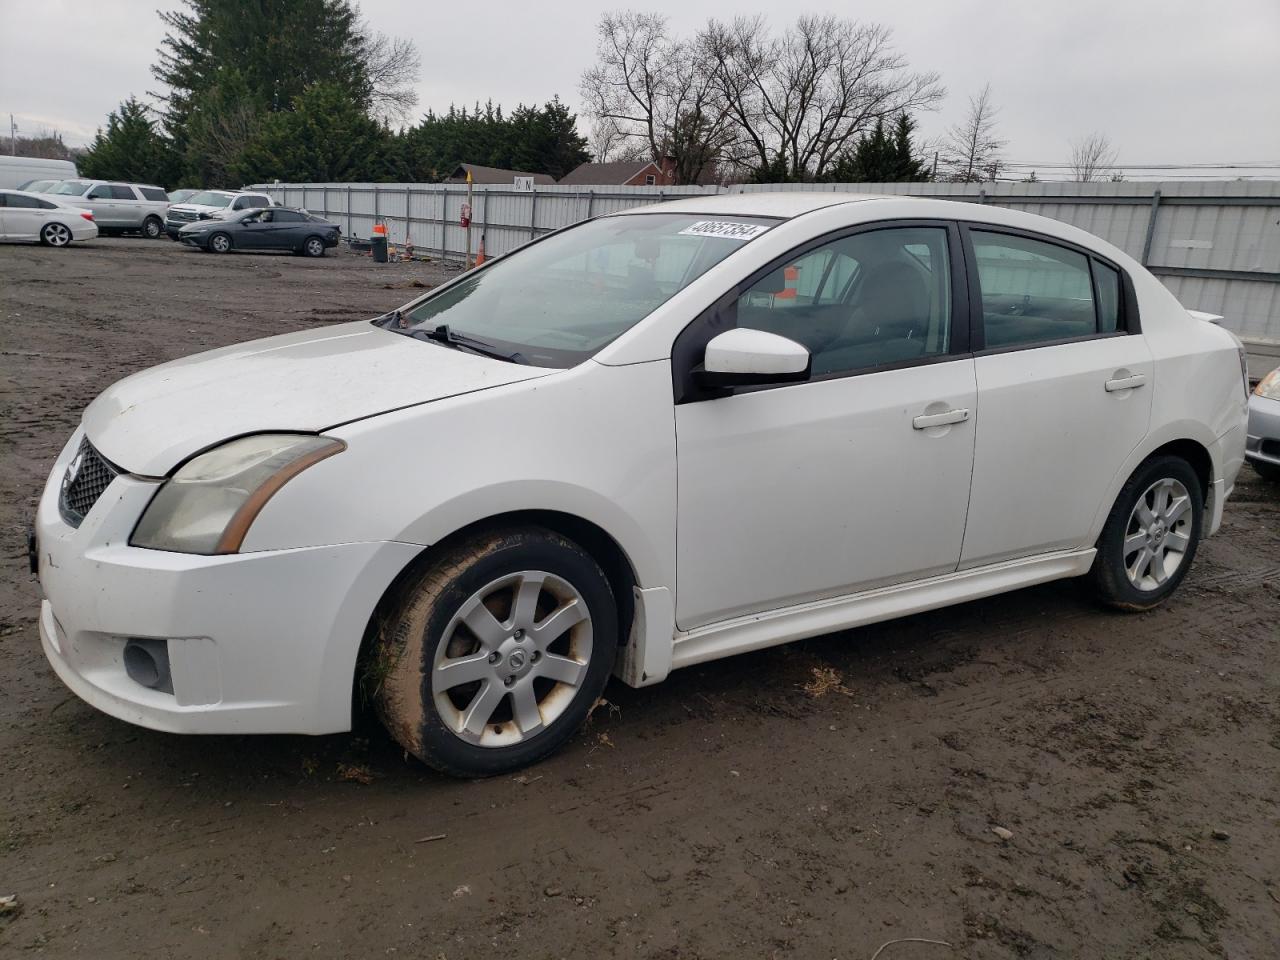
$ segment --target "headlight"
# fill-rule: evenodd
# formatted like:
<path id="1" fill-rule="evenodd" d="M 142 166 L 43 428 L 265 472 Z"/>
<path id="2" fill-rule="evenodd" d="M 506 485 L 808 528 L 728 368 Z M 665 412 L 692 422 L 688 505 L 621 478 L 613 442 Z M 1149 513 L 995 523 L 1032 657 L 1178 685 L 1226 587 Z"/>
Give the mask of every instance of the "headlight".
<path id="1" fill-rule="evenodd" d="M 1261 380 L 1254 391 L 1256 395 L 1270 399 L 1276 400 L 1280 400 L 1280 368 L 1277 368 Z"/>
<path id="2" fill-rule="evenodd" d="M 289 434 L 264 434 L 237 439 L 194 458 L 182 466 L 155 494 L 135 529 L 130 542 L 134 546 L 204 555 L 237 553 L 252 522 L 270 498 L 293 477 L 314 464 L 345 449 L 344 442 L 324 437 Z"/>

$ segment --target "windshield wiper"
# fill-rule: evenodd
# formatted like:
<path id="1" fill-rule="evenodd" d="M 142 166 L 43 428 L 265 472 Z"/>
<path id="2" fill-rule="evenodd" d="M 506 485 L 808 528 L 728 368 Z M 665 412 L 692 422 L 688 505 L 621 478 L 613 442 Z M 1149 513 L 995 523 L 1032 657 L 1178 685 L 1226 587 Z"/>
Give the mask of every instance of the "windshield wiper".
<path id="1" fill-rule="evenodd" d="M 520 352 L 507 353 L 482 340 L 452 331 L 447 324 L 441 324 L 430 330 L 417 329 L 405 332 L 416 338 L 428 340 L 456 348 L 463 348 L 484 356 L 515 363 L 527 362 Z"/>

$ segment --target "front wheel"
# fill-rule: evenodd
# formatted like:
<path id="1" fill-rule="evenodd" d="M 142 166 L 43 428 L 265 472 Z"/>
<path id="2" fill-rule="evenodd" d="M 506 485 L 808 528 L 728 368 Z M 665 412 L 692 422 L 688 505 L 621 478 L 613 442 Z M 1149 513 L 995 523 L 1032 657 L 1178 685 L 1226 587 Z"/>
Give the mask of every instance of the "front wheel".
<path id="1" fill-rule="evenodd" d="M 1197 474 L 1185 460 L 1172 456 L 1159 456 L 1144 463 L 1124 485 L 1097 542 L 1097 554 L 1090 576 L 1097 598 L 1111 607 L 1129 611 L 1144 611 L 1156 606 L 1172 594 L 1190 569 L 1200 540 L 1203 522 L 1204 496 Z"/>
<path id="2" fill-rule="evenodd" d="M 382 623 L 362 678 L 386 727 L 405 749 L 439 771 L 461 777 L 485 777 L 512 771 L 542 759 L 563 744 L 581 724 L 605 687 L 618 646 L 617 608 L 608 580 L 596 561 L 578 545 L 545 528 L 520 528 L 481 535 L 444 552 L 421 576 L 407 586 Z"/>
<path id="3" fill-rule="evenodd" d="M 219 232 L 212 235 L 208 242 L 208 249 L 215 253 L 225 253 L 230 251 L 232 245 L 230 237 L 227 234 Z"/>
<path id="4" fill-rule="evenodd" d="M 163 223 L 158 217 L 150 216 L 145 219 L 142 228 L 143 235 L 148 239 L 158 239 L 164 231 L 164 227 Z"/>
<path id="5" fill-rule="evenodd" d="M 305 242 L 303 246 L 303 252 L 309 257 L 316 258 L 325 256 L 325 247 L 322 239 L 318 237 L 310 237 Z"/>
<path id="6" fill-rule="evenodd" d="M 61 248 L 67 246 L 73 239 L 70 229 L 60 222 L 50 222 L 43 227 L 40 233 L 40 240 L 44 245 Z"/>

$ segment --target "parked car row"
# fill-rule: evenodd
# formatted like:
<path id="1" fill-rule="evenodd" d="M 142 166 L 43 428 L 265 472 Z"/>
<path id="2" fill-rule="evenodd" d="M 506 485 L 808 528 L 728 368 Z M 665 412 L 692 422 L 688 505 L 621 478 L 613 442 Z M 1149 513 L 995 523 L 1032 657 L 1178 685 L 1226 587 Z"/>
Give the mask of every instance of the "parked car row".
<path id="1" fill-rule="evenodd" d="M 220 253 L 242 250 L 278 250 L 319 257 L 339 243 L 339 226 L 301 209 L 275 206 L 270 196 L 262 192 L 184 189 L 168 193 L 158 186 L 76 178 L 68 180 L 30 180 L 15 190 L 5 191 L 5 209 L 14 208 L 12 228 L 0 221 L 0 239 L 39 241 L 54 246 L 65 246 L 73 240 L 134 231 L 154 240 L 162 235 L 202 250 Z"/>

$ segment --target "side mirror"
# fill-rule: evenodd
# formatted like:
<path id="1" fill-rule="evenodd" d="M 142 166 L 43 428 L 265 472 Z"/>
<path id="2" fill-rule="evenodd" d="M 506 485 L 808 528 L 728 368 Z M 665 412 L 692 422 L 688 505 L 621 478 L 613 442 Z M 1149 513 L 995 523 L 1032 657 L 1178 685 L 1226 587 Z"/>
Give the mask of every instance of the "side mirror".
<path id="1" fill-rule="evenodd" d="M 735 328 L 715 336 L 707 345 L 702 369 L 696 373 L 701 386 L 713 388 L 799 382 L 809 379 L 811 370 L 811 355 L 804 346 L 783 336 L 755 329 Z"/>

